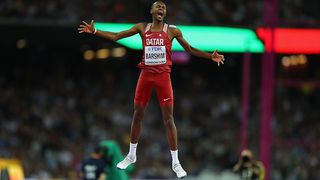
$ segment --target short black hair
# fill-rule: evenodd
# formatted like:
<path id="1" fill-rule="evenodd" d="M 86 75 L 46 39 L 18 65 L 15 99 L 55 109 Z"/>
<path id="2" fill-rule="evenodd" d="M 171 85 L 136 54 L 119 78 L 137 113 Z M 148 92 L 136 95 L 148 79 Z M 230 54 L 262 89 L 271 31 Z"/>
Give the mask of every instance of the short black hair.
<path id="1" fill-rule="evenodd" d="M 107 149 L 101 146 L 96 146 L 95 148 L 94 146 L 93 153 L 103 155 L 105 152 L 106 150 Z"/>
<path id="2" fill-rule="evenodd" d="M 161 0 L 157 0 L 155 1 L 151 4 L 150 9 L 152 9 L 153 5 L 157 2 L 159 2 L 165 4 L 167 4 L 163 1 Z"/>

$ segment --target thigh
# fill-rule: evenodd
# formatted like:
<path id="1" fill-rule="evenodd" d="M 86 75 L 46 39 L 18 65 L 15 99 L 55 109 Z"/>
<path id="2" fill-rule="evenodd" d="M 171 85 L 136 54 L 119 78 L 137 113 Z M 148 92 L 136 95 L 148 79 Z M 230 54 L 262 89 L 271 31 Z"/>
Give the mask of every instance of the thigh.
<path id="1" fill-rule="evenodd" d="M 135 92 L 135 96 L 134 101 L 135 105 L 142 106 L 146 106 L 150 98 L 153 86 L 153 83 L 150 78 L 147 77 L 144 72 L 141 72 L 137 84 Z"/>
<path id="2" fill-rule="evenodd" d="M 163 73 L 157 78 L 155 82 L 156 82 L 155 86 L 158 100 L 160 104 L 160 106 L 165 106 L 169 105 L 169 106 L 173 105 L 174 101 L 173 91 L 171 82 L 170 73 Z"/>

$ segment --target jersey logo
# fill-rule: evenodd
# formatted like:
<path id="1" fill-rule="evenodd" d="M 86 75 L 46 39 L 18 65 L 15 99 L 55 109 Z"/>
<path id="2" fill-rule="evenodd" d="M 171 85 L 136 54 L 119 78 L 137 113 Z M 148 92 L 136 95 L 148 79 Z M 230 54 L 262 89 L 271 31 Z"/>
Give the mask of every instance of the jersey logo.
<path id="1" fill-rule="evenodd" d="M 164 101 L 165 102 L 171 99 L 172 98 L 166 98 L 162 100 Z"/>
<path id="2" fill-rule="evenodd" d="M 144 36 L 149 37 L 153 34 L 147 34 Z"/>

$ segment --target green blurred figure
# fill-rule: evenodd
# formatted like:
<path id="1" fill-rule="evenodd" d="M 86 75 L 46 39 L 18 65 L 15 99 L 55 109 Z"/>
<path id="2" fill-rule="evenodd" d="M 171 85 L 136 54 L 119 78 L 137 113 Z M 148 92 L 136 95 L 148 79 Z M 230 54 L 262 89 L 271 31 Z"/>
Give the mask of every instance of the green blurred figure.
<path id="1" fill-rule="evenodd" d="M 99 147 L 100 146 L 104 148 L 105 148 L 104 160 L 105 160 L 107 164 L 106 173 L 107 175 L 106 180 L 128 180 L 130 179 L 128 174 L 132 172 L 134 170 L 134 166 L 132 165 L 131 165 L 125 170 L 121 170 L 116 167 L 116 164 L 122 160 L 124 158 L 121 151 L 120 147 L 116 141 L 110 140 L 100 141 Z"/>

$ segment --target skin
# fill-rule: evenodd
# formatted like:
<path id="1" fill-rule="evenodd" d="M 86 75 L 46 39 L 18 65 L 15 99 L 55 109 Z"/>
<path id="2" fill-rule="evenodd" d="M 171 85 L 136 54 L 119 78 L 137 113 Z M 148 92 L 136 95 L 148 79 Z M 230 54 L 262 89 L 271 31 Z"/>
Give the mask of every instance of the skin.
<path id="1" fill-rule="evenodd" d="M 147 23 L 139 23 L 135 25 L 130 29 L 124 31 L 118 32 L 110 32 L 97 30 L 95 33 L 94 22 L 93 20 L 89 23 L 82 21 L 84 23 L 80 25 L 78 29 L 79 33 L 91 33 L 103 38 L 114 41 L 134 35 L 139 33 L 142 38 L 146 27 Z M 193 47 L 184 39 L 181 31 L 177 28 L 168 27 L 168 36 L 171 41 L 175 38 L 187 52 L 194 56 L 196 56 L 214 61 L 220 66 L 220 63 L 224 65 L 224 56 L 219 54 L 216 49 L 212 54 L 197 49 Z M 166 130 L 167 137 L 169 144 L 170 150 L 177 150 L 177 132 L 173 116 L 173 105 L 167 105 L 161 107 L 162 117 Z M 152 32 L 161 32 L 164 24 L 163 20 L 166 16 L 166 5 L 161 1 L 155 1 L 151 7 L 150 12 L 153 18 L 151 29 Z M 134 112 L 133 119 L 131 127 L 131 143 L 137 143 L 140 137 L 141 131 L 141 126 L 145 111 L 146 107 L 136 104 L 134 106 Z"/>

